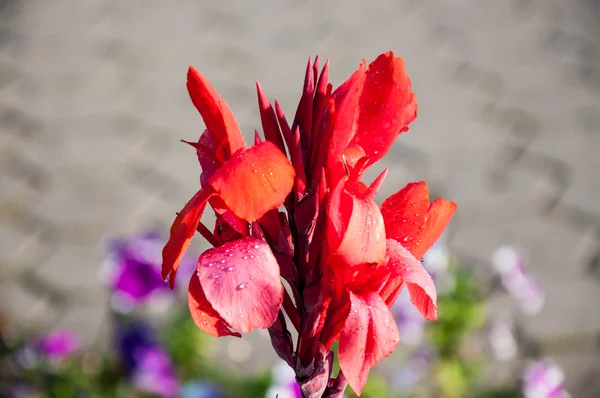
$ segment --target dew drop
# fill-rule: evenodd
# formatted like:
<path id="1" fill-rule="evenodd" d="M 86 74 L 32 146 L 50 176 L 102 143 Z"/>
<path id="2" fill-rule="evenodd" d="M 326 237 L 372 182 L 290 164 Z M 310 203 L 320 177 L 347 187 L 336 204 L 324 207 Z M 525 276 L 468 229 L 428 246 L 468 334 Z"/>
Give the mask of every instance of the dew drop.
<path id="1" fill-rule="evenodd" d="M 237 285 L 236 290 L 242 290 L 248 287 L 248 283 L 246 282 L 244 282 Z"/>
<path id="2" fill-rule="evenodd" d="M 240 319 L 243 319 L 244 317 L 243 313 L 242 315 L 241 313 L 239 316 Z"/>
<path id="3" fill-rule="evenodd" d="M 254 247 L 254 249 L 258 249 L 261 247 L 257 244 L 255 244 Z"/>
<path id="4" fill-rule="evenodd" d="M 209 263 L 205 266 L 209 267 L 213 267 L 215 264 L 216 263 Z"/>
<path id="5" fill-rule="evenodd" d="M 412 240 L 413 239 L 409 236 L 405 236 L 407 237 L 404 237 L 403 241 L 406 242 L 408 242 Z"/>
<path id="6" fill-rule="evenodd" d="M 226 268 L 225 267 L 224 271 L 231 272 L 236 270 L 238 268 L 235 266 L 230 266 Z"/>
<path id="7" fill-rule="evenodd" d="M 224 275 L 221 273 L 215 273 L 210 276 L 209 275 L 209 279 L 219 279 Z"/>
<path id="8" fill-rule="evenodd" d="M 258 173 L 259 170 L 258 169 L 254 169 L 253 171 L 254 173 Z"/>
<path id="9" fill-rule="evenodd" d="M 203 322 L 204 325 L 207 325 L 208 323 L 205 319 Z"/>
<path id="10" fill-rule="evenodd" d="M 249 258 L 247 255 L 244 255 L 242 258 L 245 260 Z"/>
<path id="11" fill-rule="evenodd" d="M 227 315 L 231 316 L 233 314 L 231 313 L 233 312 L 229 311 L 228 310 Z"/>
<path id="12" fill-rule="evenodd" d="M 254 312 L 257 312 L 258 310 L 257 306 L 256 308 L 255 306 L 253 309 Z"/>
<path id="13" fill-rule="evenodd" d="M 223 264 L 224 264 L 228 261 L 225 259 L 223 259 L 219 261 Z"/>

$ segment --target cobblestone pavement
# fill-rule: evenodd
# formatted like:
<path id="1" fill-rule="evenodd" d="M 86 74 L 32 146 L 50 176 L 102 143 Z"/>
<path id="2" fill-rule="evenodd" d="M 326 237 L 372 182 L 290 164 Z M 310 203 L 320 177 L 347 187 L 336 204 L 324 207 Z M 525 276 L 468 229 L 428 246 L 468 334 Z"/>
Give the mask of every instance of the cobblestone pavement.
<path id="1" fill-rule="evenodd" d="M 484 278 L 490 276 L 488 261 L 493 249 L 507 242 L 525 247 L 531 270 L 547 294 L 547 305 L 538 316 L 521 322 L 527 334 L 536 337 L 547 352 L 558 357 L 566 367 L 572 386 L 586 384 L 599 369 L 596 348 L 600 326 L 600 156 L 600 6 L 597 1 L 519 0 L 374 0 L 368 1 L 266 0 L 260 1 L 120 0 L 1 0 L 0 5 L 0 299 L 12 322 L 20 327 L 63 325 L 77 328 L 92 340 L 103 328 L 106 296 L 96 274 L 103 255 L 98 243 L 115 234 L 130 233 L 150 225 L 164 228 L 197 187 L 198 168 L 194 154 L 179 139 L 195 140 L 204 125 L 188 99 L 184 84 L 187 65 L 194 65 L 210 79 L 231 106 L 248 138 L 259 123 L 253 80 L 259 80 L 271 99 L 277 98 L 290 114 L 296 107 L 307 57 L 318 53 L 332 61 L 331 80 L 339 84 L 364 58 L 369 60 L 389 48 L 404 57 L 420 104 L 420 116 L 409 132 L 403 135 L 381 166 L 392 167 L 382 198 L 411 180 L 427 179 L 438 193 L 460 204 L 449 241 L 453 249 Z M 492 293 L 491 304 L 499 311 L 515 312 L 515 305 L 499 290 Z"/>

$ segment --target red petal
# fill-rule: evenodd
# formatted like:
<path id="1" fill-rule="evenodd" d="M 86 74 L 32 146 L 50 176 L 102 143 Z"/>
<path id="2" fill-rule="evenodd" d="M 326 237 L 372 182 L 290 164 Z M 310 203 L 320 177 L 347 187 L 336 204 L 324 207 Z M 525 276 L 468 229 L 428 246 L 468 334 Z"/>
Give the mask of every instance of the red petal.
<path id="1" fill-rule="evenodd" d="M 240 240 L 227 243 L 220 247 L 208 250 L 200 256 L 197 266 L 200 282 L 208 300 L 225 321 L 234 328 L 244 333 L 256 328 L 268 328 L 275 320 L 283 299 L 283 286 L 280 280 L 279 266 L 270 248 L 264 241 L 251 237 L 247 237 Z"/>
<path id="2" fill-rule="evenodd" d="M 332 251 L 336 251 L 338 249 L 348 225 L 350 219 L 352 208 L 352 198 L 348 195 L 344 193 L 345 180 L 339 180 L 330 194 L 327 211 L 327 229 L 326 233 L 327 237 L 327 242 Z"/>
<path id="3" fill-rule="evenodd" d="M 408 125 L 416 118 L 417 110 L 417 103 L 414 95 L 411 90 L 411 82 L 407 75 L 402 58 L 394 56 L 393 51 L 381 55 L 368 66 L 364 87 L 359 102 L 360 111 L 358 116 L 356 133 L 348 147 L 356 146 L 360 147 L 370 159 L 365 168 L 383 157 L 387 152 L 398 135 L 402 132 L 408 130 Z"/>
<path id="4" fill-rule="evenodd" d="M 256 84 L 260 113 L 265 139 L 272 142 L 285 154 L 285 148 L 275 112 L 258 81 L 256 81 Z"/>
<path id="5" fill-rule="evenodd" d="M 329 210 L 330 215 L 341 212 L 349 212 L 350 216 L 346 228 L 342 232 L 343 236 L 338 248 L 334 252 L 334 258 L 331 259 L 332 263 L 343 265 L 378 264 L 385 260 L 385 229 L 383 219 L 379 208 L 373 200 L 364 194 L 349 186 L 353 182 L 349 181 L 345 184 L 349 189 L 344 189 L 341 195 L 343 202 L 352 204 L 335 208 L 335 204 L 332 200 Z"/>
<path id="6" fill-rule="evenodd" d="M 299 126 L 302 137 L 303 144 L 306 148 L 310 148 L 311 142 L 312 124 L 314 100 L 315 82 L 314 69 L 310 57 L 309 57 L 304 79 L 303 92 L 294 118 L 294 122 L 292 126 L 292 130 Z"/>
<path id="7" fill-rule="evenodd" d="M 422 258 L 428 249 L 436 242 L 451 219 L 456 209 L 456 204 L 441 198 L 436 199 L 433 203 L 429 204 L 429 191 L 425 182 L 408 183 L 408 185 L 384 201 L 381 207 L 381 212 L 384 219 L 387 238 L 395 239 L 406 248 L 418 259 Z"/>
<path id="8" fill-rule="evenodd" d="M 229 152 L 228 156 L 234 154 L 237 150 L 245 148 L 244 140 L 237 123 L 230 109 L 209 82 L 194 68 L 190 66 L 187 76 L 187 86 L 189 94 L 193 103 L 200 113 L 208 130 L 210 130 L 217 137 L 218 147 L 222 145 L 228 146 Z"/>
<path id="9" fill-rule="evenodd" d="M 350 292 L 351 308 L 340 336 L 339 349 L 339 358 L 340 366 L 354 392 L 360 394 L 366 384 L 370 368 L 391 354 L 399 342 L 399 333 L 394 319 L 387 306 L 379 296 L 374 293 L 358 296 Z"/>
<path id="10" fill-rule="evenodd" d="M 281 127 L 282 133 L 289 151 L 291 161 L 295 171 L 296 176 L 294 186 L 296 195 L 299 200 L 304 194 L 306 190 L 306 177 L 304 167 L 300 137 L 300 132 L 298 126 L 292 133 L 292 131 L 278 102 L 275 100 L 275 108 L 278 120 Z"/>
<path id="11" fill-rule="evenodd" d="M 387 266 L 390 271 L 391 275 L 386 286 L 382 291 L 382 298 L 391 306 L 396 299 L 400 292 L 399 286 L 406 284 L 413 304 L 426 319 L 433 320 L 437 320 L 437 307 L 436 303 L 437 297 L 435 286 L 431 277 L 419 261 L 405 248 L 397 242 L 389 238 L 387 244 L 387 248 L 389 260 Z"/>
<path id="12" fill-rule="evenodd" d="M 345 82 L 341 85 L 331 94 L 334 101 L 336 114 L 335 123 L 330 141 L 328 171 L 332 176 L 333 186 L 343 174 L 343 170 L 340 160 L 353 137 L 356 132 L 359 106 L 359 98 L 364 86 L 366 76 L 364 59 L 357 71 Z"/>
<path id="13" fill-rule="evenodd" d="M 209 178 L 209 183 L 215 190 L 231 211 L 239 217 L 249 221 L 255 221 L 268 211 L 281 205 L 291 190 L 294 182 L 294 169 L 283 153 L 272 142 L 266 141 L 256 146 L 239 152 L 229 160 Z"/>
<path id="14" fill-rule="evenodd" d="M 209 130 L 205 130 L 199 139 L 197 144 L 200 148 L 196 147 L 197 151 L 198 159 L 203 171 L 219 168 L 225 159 L 223 153 L 218 153 L 221 147 L 218 138 Z"/>
<path id="15" fill-rule="evenodd" d="M 365 192 L 365 196 L 366 195 L 371 198 L 374 198 L 377 194 L 383 183 L 388 173 L 389 169 L 387 168 L 386 168 L 378 175 Z"/>
<path id="16" fill-rule="evenodd" d="M 188 144 L 195 148 L 199 162 L 203 171 L 200 177 L 200 182 L 202 187 L 206 187 L 206 182 L 211 175 L 221 166 L 223 162 L 229 158 L 229 148 L 227 148 L 219 142 L 217 137 L 210 130 L 205 130 L 199 139 L 197 143 L 182 140 L 183 142 Z"/>
<path id="17" fill-rule="evenodd" d="M 180 213 L 178 214 L 171 227 L 169 240 L 162 251 L 162 276 L 165 280 L 169 276 L 169 285 L 173 289 L 176 274 L 180 261 L 185 253 L 198 226 L 208 200 L 214 193 L 212 190 L 206 190 L 200 189 L 184 207 Z"/>
<path id="18" fill-rule="evenodd" d="M 229 336 L 241 337 L 240 333 L 231 331 L 228 324 L 223 319 L 212 307 L 206 298 L 196 274 L 193 274 L 190 281 L 188 293 L 188 302 L 191 315 L 197 326 L 203 331 L 215 337 Z"/>
<path id="19" fill-rule="evenodd" d="M 327 60 L 320 74 L 316 88 L 314 100 L 313 125 L 313 131 L 317 131 L 320 124 L 326 106 L 327 90 L 328 81 L 329 73 L 329 60 Z M 318 75 L 315 71 L 315 77 Z M 316 60 L 315 65 L 316 67 Z"/>

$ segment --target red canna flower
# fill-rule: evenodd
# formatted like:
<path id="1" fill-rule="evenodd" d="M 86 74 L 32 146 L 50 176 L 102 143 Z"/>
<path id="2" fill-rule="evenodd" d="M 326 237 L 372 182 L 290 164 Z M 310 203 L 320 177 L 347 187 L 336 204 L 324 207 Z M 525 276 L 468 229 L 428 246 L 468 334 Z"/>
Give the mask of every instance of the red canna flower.
<path id="1" fill-rule="evenodd" d="M 411 183 L 378 206 L 373 199 L 387 175 L 386 169 L 368 186 L 361 181 L 364 172 L 386 154 L 399 134 L 408 130 L 408 125 L 416 118 L 417 104 L 402 59 L 389 52 L 381 55 L 368 66 L 363 61 L 356 72 L 334 91 L 328 80 L 328 62 L 319 74 L 318 58 L 308 63 L 302 95 L 291 126 L 276 101 L 272 107 L 261 87 L 257 84 L 259 109 L 265 141 L 256 133 L 254 146 L 246 149 L 242 136 L 229 108 L 205 79 L 192 67 L 188 74 L 188 90 L 207 127 L 197 143 L 188 143 L 195 147 L 201 167 L 201 188 L 178 215 L 171 229 L 170 239 L 163 251 L 163 275 L 172 284 L 181 258 L 197 230 L 215 247 L 201 254 L 189 288 L 190 313 L 199 328 L 215 336 L 237 336 L 256 328 L 268 328 L 274 349 L 295 371 L 304 397 L 341 397 L 348 384 L 359 395 L 366 382 L 370 368 L 390 354 L 399 342 L 398 328 L 389 309 L 406 285 L 413 303 L 426 319 L 436 320 L 436 287 L 419 260 L 440 236 L 456 209 L 454 203 L 439 198 L 430 204 L 425 182 Z M 215 210 L 217 220 L 213 233 L 200 221 L 207 203 Z M 340 373 L 333 379 L 331 345 L 339 340 Z M 299 334 L 295 344 L 287 328 L 284 311 Z M 288 281 L 289 289 L 283 288 L 282 279 Z"/>

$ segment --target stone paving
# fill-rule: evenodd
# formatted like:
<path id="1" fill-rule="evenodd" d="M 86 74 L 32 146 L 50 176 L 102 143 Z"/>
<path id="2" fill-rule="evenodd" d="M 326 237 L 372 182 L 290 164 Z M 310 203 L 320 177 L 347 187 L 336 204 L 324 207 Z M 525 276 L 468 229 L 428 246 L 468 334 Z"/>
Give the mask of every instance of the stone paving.
<path id="1" fill-rule="evenodd" d="M 128 0 L 1 0 L 0 5 L 0 301 L 11 323 L 17 327 L 74 326 L 92 341 L 105 324 L 106 295 L 96 274 L 103 257 L 101 245 L 108 237 L 152 226 L 167 227 L 176 212 L 197 188 L 198 168 L 195 156 L 179 139 L 195 140 L 204 127 L 186 94 L 185 72 L 193 64 L 207 76 L 230 105 L 248 138 L 259 125 L 253 80 L 259 80 L 270 98 L 279 100 L 289 115 L 295 110 L 307 57 L 317 53 L 331 60 L 331 81 L 341 83 L 365 57 L 368 61 L 389 48 L 404 57 L 420 106 L 420 116 L 382 163 L 392 169 L 381 198 L 412 180 L 426 179 L 437 193 L 457 202 L 460 210 L 451 227 L 450 244 L 459 256 L 485 279 L 491 277 L 488 262 L 492 251 L 502 243 L 518 244 L 527 250 L 530 269 L 548 295 L 546 307 L 536 318 L 522 320 L 523 329 L 566 366 L 570 385 L 586 387 L 573 396 L 596 396 L 587 385 L 600 370 L 597 349 L 600 315 L 600 156 L 600 3 L 589 0 L 534 0 L 375 0 L 365 1 L 270 0 L 254 1 Z M 500 290 L 492 292 L 491 304 L 495 311 L 516 312 L 515 306 Z"/>

